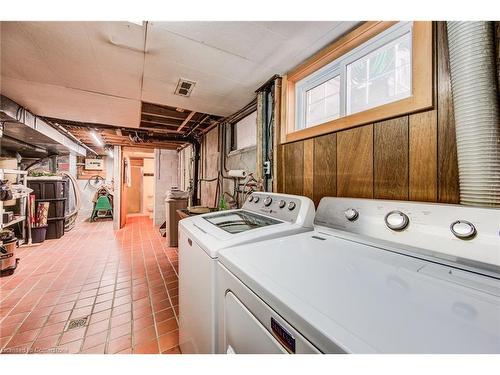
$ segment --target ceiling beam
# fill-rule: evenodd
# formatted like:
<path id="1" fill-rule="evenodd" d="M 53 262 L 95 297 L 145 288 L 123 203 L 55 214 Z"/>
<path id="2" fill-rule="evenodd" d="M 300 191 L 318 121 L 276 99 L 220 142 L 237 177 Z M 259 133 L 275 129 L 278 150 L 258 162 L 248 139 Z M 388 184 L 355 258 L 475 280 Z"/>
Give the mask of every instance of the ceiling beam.
<path id="1" fill-rule="evenodd" d="M 159 114 L 148 111 L 142 111 L 141 114 L 144 115 L 157 117 L 162 118 L 171 119 L 181 121 L 182 121 L 186 118 L 184 116 L 180 117 L 178 116 L 174 116 Z"/>
<path id="2" fill-rule="evenodd" d="M 159 131 L 167 133 L 177 133 L 177 125 L 175 126 L 158 123 L 149 121 L 141 121 L 140 128 L 137 130 L 142 130 L 144 131 L 149 129 L 153 131 Z"/>
<path id="3" fill-rule="evenodd" d="M 170 127 L 176 129 L 183 123 L 181 122 L 176 123 L 172 122 L 166 122 L 158 121 L 154 119 L 147 117 L 148 118 L 143 118 L 141 119 L 141 123 L 143 122 L 148 123 L 161 125 L 165 127 Z"/>
<path id="4" fill-rule="evenodd" d="M 186 112 L 180 112 L 176 110 L 176 109 L 172 107 L 160 106 L 148 103 L 143 102 L 141 112 L 146 112 L 151 114 L 176 117 L 181 117 L 181 120 L 185 118 L 186 116 L 182 115 Z"/>
<path id="5" fill-rule="evenodd" d="M 177 132 L 180 132 L 186 125 L 196 113 L 195 111 L 192 111 L 186 118 L 179 127 L 178 126 Z"/>

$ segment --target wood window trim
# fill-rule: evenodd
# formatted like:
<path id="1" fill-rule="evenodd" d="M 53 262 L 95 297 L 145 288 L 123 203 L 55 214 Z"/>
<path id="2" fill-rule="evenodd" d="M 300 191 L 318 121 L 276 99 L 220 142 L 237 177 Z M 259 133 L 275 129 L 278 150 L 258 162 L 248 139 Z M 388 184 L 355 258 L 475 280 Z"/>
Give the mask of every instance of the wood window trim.
<path id="1" fill-rule="evenodd" d="M 357 113 L 345 116 L 322 124 L 299 130 L 295 130 L 295 84 L 299 81 L 392 26 L 398 22 L 378 21 L 370 21 L 363 24 L 337 41 L 328 46 L 282 77 L 282 90 L 281 129 L 280 140 L 282 144 L 305 139 L 386 119 L 425 110 L 433 107 L 433 40 L 432 21 L 415 21 L 413 25 L 412 46 L 413 61 L 412 68 L 412 96 Z"/>

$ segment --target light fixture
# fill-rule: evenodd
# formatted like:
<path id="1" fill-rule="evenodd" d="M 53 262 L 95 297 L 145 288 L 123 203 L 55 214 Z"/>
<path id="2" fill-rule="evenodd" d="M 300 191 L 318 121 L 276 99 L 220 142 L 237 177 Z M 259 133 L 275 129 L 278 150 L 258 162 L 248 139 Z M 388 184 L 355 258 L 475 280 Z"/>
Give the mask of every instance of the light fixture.
<path id="1" fill-rule="evenodd" d="M 112 158 L 114 157 L 113 152 L 110 148 L 109 150 L 108 148 L 107 153 L 111 159 Z"/>
<path id="2" fill-rule="evenodd" d="M 94 139 L 96 144 L 99 146 L 103 146 L 103 144 L 101 140 L 95 131 L 92 131 L 91 134 L 93 138 Z"/>

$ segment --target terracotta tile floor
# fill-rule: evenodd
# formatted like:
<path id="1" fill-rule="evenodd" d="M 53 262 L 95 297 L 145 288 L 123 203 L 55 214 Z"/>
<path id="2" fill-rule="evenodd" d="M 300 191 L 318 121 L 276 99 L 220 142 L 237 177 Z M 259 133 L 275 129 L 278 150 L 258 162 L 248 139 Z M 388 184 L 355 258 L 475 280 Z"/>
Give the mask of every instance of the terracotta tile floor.
<path id="1" fill-rule="evenodd" d="M 14 275 L 0 278 L 0 350 L 4 353 L 179 353 L 178 342 L 178 257 L 177 248 L 167 248 L 165 239 L 160 236 L 150 219 L 138 216 L 129 218 L 126 226 L 118 231 L 113 231 L 111 220 L 93 223 L 81 222 L 71 231 L 58 240 L 45 241 L 42 245 L 18 249 L 17 256 L 22 259 Z M 70 320 L 87 317 L 84 327 L 67 329 Z"/>

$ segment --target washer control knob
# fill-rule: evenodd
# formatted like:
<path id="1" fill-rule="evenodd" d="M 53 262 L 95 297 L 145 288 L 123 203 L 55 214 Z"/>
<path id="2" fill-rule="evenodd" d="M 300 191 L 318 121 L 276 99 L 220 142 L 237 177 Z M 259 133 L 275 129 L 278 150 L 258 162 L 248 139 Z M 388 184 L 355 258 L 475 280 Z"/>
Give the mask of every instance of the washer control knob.
<path id="1" fill-rule="evenodd" d="M 392 211 L 388 213 L 385 217 L 385 222 L 388 228 L 392 229 L 390 230 L 400 231 L 406 228 L 407 227 L 409 223 L 409 219 L 407 215 L 400 211 L 396 210 L 397 211 Z"/>
<path id="2" fill-rule="evenodd" d="M 344 214 L 347 220 L 351 221 L 355 221 L 358 217 L 359 215 L 358 211 L 352 208 L 350 208 L 346 210 L 345 209 Z"/>
<path id="3" fill-rule="evenodd" d="M 248 199 L 249 202 L 252 202 L 254 200 L 254 196 L 252 195 L 250 195 Z"/>
<path id="4" fill-rule="evenodd" d="M 463 239 L 470 239 L 472 238 L 477 234 L 475 226 L 471 223 L 467 221 L 462 220 L 458 220 L 454 222 L 453 222 L 450 227 L 451 232 L 458 238 Z"/>
<path id="5" fill-rule="evenodd" d="M 278 206 L 279 204 L 279 208 L 281 209 L 285 207 L 286 205 L 286 201 L 284 200 L 280 200 Z"/>
<path id="6" fill-rule="evenodd" d="M 272 198 L 269 196 L 267 196 L 264 200 L 264 204 L 266 207 L 271 205 L 272 201 Z"/>
<path id="7" fill-rule="evenodd" d="M 254 203 L 258 203 L 260 199 L 258 196 L 255 196 L 253 201 Z"/>
<path id="8" fill-rule="evenodd" d="M 288 206 L 288 210 L 292 211 L 293 210 L 294 210 L 296 206 L 295 202 L 291 201 L 292 202 L 289 202 Z"/>

